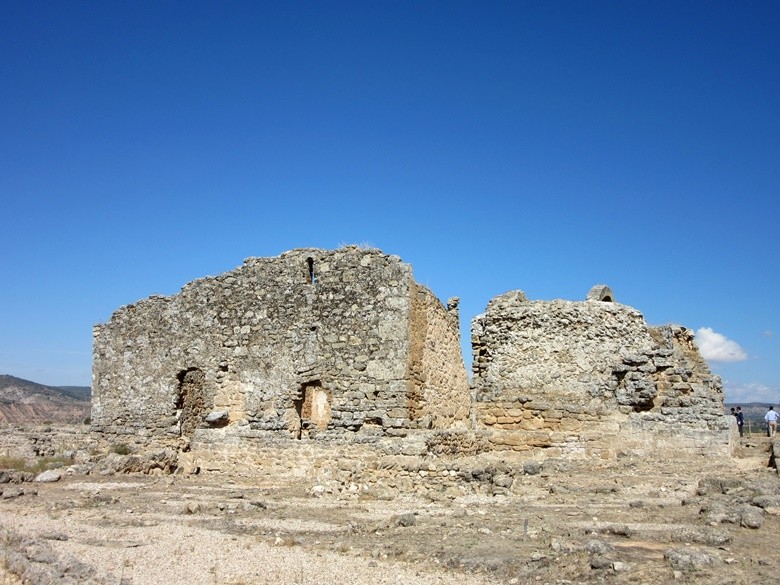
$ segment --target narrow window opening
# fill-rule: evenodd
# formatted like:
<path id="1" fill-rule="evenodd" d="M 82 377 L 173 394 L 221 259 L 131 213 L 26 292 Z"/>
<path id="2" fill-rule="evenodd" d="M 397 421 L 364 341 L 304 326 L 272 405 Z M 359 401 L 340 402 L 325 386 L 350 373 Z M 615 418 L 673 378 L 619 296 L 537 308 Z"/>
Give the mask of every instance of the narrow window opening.
<path id="1" fill-rule="evenodd" d="M 316 284 L 316 277 L 314 269 L 314 259 L 310 257 L 306 259 L 308 270 L 308 278 L 309 284 L 314 285 Z"/>
<path id="2" fill-rule="evenodd" d="M 303 396 L 300 398 L 293 400 L 293 404 L 296 414 L 293 425 L 292 432 L 294 439 L 301 439 L 305 423 L 303 411 L 303 406 L 306 398 Z M 306 433 L 308 436 L 308 428 Z"/>

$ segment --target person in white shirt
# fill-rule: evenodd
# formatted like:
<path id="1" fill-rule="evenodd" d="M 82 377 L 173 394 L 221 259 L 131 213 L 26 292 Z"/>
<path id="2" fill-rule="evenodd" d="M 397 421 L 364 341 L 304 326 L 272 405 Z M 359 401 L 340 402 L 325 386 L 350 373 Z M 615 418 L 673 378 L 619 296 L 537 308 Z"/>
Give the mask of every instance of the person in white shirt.
<path id="1" fill-rule="evenodd" d="M 768 424 L 769 436 L 774 437 L 776 433 L 778 420 L 780 419 L 780 414 L 773 410 L 773 406 L 770 406 L 765 416 L 765 420 Z"/>

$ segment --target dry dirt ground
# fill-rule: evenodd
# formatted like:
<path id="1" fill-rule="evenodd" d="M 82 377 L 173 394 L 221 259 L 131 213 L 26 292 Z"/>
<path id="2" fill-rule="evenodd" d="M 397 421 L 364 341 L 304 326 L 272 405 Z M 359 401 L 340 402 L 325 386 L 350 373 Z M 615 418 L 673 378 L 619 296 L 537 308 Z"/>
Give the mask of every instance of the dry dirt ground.
<path id="1" fill-rule="evenodd" d="M 454 499 L 425 499 L 364 492 L 317 495 L 312 483 L 287 483 L 275 477 L 246 478 L 212 475 L 151 477 L 146 475 L 66 476 L 56 483 L 3 484 L 0 513 L 4 549 L 0 583 L 20 583 L 11 572 L 46 564 L 52 570 L 31 582 L 217 585 L 359 583 L 559 584 L 572 583 L 771 583 L 780 580 L 780 477 L 768 465 L 769 438 L 745 441 L 731 461 L 701 459 L 684 463 L 650 463 L 639 458 L 546 468 L 539 474 L 522 476 L 510 495 L 477 494 Z"/>

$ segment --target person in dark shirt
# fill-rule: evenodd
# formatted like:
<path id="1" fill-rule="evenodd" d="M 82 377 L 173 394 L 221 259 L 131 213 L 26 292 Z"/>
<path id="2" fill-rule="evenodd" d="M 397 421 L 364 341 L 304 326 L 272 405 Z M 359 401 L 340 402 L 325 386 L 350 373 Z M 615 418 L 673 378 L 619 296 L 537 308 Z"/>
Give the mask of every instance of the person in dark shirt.
<path id="1" fill-rule="evenodd" d="M 735 415 L 738 427 L 740 437 L 742 438 L 743 436 L 744 419 L 744 415 L 739 405 L 736 409 Z"/>

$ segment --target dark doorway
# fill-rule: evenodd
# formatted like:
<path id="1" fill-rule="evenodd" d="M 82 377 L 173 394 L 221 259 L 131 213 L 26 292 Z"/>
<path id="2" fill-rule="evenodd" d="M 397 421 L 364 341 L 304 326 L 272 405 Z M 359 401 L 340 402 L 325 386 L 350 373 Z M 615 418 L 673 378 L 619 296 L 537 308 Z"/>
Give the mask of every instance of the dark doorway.
<path id="1" fill-rule="evenodd" d="M 205 409 L 205 376 L 199 368 L 190 368 L 177 374 L 178 386 L 176 405 L 180 423 L 180 435 L 187 437 L 191 437 L 195 430 L 201 426 Z"/>

